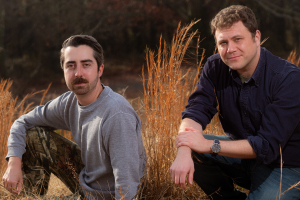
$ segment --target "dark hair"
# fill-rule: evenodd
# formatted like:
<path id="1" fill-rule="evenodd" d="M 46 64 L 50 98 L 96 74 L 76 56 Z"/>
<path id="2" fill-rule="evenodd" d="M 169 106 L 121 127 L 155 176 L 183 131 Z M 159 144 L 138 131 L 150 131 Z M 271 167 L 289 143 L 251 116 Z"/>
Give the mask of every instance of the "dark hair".
<path id="1" fill-rule="evenodd" d="M 257 29 L 258 31 L 258 27 L 255 15 L 251 9 L 245 6 L 239 5 L 232 5 L 232 6 L 222 9 L 212 20 L 210 24 L 211 30 L 211 32 L 214 36 L 217 29 L 227 28 L 231 27 L 234 23 L 241 21 L 244 25 L 250 32 L 251 33 L 253 38 L 255 37 L 256 31 Z"/>
<path id="2" fill-rule="evenodd" d="M 61 68 L 63 68 L 64 60 L 64 52 L 66 48 L 70 46 L 77 47 L 81 45 L 86 45 L 92 48 L 93 50 L 93 55 L 96 61 L 97 61 L 98 69 L 99 71 L 99 68 L 104 62 L 103 50 L 101 46 L 94 37 L 86 35 L 74 35 L 67 39 L 63 42 L 62 47 L 60 54 L 60 60 Z"/>

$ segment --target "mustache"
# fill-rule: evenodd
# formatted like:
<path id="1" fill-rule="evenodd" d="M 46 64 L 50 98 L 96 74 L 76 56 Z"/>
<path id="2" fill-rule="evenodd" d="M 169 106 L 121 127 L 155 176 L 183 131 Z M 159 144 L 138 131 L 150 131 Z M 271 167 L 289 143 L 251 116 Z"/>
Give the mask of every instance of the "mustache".
<path id="1" fill-rule="evenodd" d="M 77 77 L 72 81 L 72 85 L 79 83 L 88 83 L 88 80 L 81 77 Z"/>

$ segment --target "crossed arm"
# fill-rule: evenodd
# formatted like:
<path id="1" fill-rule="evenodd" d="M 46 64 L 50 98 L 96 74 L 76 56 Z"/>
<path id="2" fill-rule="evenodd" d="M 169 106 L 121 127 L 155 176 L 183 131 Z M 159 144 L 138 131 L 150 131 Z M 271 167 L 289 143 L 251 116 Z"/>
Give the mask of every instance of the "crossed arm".
<path id="1" fill-rule="evenodd" d="M 213 140 L 208 140 L 203 137 L 203 133 L 202 126 L 198 123 L 191 119 L 185 118 L 181 123 L 178 136 L 176 140 L 176 145 L 178 149 L 177 156 L 170 169 L 172 178 L 175 183 L 180 186 L 184 189 L 186 189 L 185 181 L 187 174 L 189 184 L 192 184 L 193 181 L 194 165 L 191 155 L 191 151 L 194 151 L 198 153 L 212 153 L 211 147 L 213 143 Z M 256 158 L 256 154 L 247 139 L 243 140 L 229 141 L 220 141 L 221 149 L 219 155 L 224 156 L 238 158 L 242 158 L 247 159 Z"/>

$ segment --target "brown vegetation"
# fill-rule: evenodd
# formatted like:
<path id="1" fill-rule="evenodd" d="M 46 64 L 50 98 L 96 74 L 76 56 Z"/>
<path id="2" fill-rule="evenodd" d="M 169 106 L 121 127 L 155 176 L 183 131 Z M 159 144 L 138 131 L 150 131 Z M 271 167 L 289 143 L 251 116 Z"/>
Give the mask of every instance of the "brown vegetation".
<path id="1" fill-rule="evenodd" d="M 172 180 L 169 170 L 176 156 L 177 150 L 175 143 L 181 121 L 181 111 L 183 111 L 190 95 L 195 89 L 196 83 L 198 79 L 204 56 L 204 52 L 200 57 L 200 61 L 197 64 L 195 71 L 182 69 L 182 63 L 187 57 L 186 53 L 191 41 L 196 34 L 196 32 L 189 33 L 190 28 L 197 22 L 193 22 L 189 25 L 182 28 L 178 27 L 177 32 L 173 38 L 172 43 L 169 49 L 165 43 L 160 42 L 160 46 L 157 55 L 153 52 L 147 49 L 146 56 L 148 77 L 143 72 L 143 80 L 144 90 L 143 101 L 141 101 L 139 110 L 144 116 L 142 131 L 147 157 L 147 164 L 145 172 L 144 179 L 138 194 L 138 199 L 185 199 L 183 198 L 193 199 L 206 198 L 204 194 L 195 183 L 185 191 L 175 185 Z M 215 122 L 215 126 L 211 124 L 205 132 L 217 134 L 219 126 Z M 198 49 L 200 37 L 198 38 L 196 50 L 196 57 L 198 60 Z"/>

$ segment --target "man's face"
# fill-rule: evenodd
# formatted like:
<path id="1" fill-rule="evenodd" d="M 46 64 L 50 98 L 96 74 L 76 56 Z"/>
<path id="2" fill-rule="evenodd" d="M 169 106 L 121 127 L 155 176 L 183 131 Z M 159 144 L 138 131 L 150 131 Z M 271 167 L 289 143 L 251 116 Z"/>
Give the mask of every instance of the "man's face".
<path id="1" fill-rule="evenodd" d="M 77 95 L 85 95 L 90 93 L 95 92 L 95 90 L 98 80 L 100 84 L 100 78 L 98 78 L 102 75 L 103 69 L 103 64 L 98 71 L 97 63 L 93 55 L 93 49 L 86 45 L 81 45 L 77 47 L 70 46 L 65 49 L 64 56 L 64 60 L 63 67 L 65 80 L 68 87 L 73 92 Z"/>
<path id="2" fill-rule="evenodd" d="M 222 61 L 232 69 L 237 71 L 240 74 L 246 77 L 251 77 L 255 70 L 257 66 L 259 60 L 260 54 L 260 33 L 257 29 L 254 39 L 250 32 L 244 25 L 241 21 L 235 23 L 229 28 L 217 29 L 215 35 L 217 45 Z"/>

